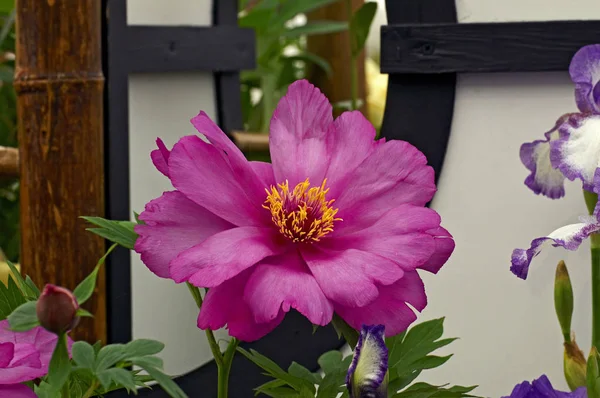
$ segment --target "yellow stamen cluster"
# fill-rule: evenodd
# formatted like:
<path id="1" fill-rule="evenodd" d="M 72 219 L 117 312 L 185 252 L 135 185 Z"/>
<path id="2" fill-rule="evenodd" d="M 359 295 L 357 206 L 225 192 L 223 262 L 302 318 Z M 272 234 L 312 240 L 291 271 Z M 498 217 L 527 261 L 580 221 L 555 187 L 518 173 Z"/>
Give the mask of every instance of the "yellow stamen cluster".
<path id="1" fill-rule="evenodd" d="M 320 187 L 311 187 L 308 177 L 304 182 L 298 183 L 291 193 L 289 189 L 289 184 L 287 180 L 276 187 L 272 186 L 270 190 L 266 188 L 267 198 L 263 206 L 271 212 L 273 221 L 283 235 L 295 242 L 303 242 L 318 241 L 324 236 L 333 230 L 334 221 L 341 221 L 340 217 L 335 219 L 338 209 L 332 207 L 333 199 L 328 201 L 326 195 L 330 189 L 325 189 L 326 179 L 322 183 Z"/>

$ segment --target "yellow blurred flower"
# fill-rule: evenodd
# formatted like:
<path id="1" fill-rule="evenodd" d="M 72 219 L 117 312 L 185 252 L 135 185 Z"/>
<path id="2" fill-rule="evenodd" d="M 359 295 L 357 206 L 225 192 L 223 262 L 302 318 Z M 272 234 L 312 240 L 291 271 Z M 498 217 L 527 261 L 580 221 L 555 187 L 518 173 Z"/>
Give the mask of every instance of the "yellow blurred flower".
<path id="1" fill-rule="evenodd" d="M 381 74 L 379 65 L 373 60 L 371 58 L 367 58 L 365 64 L 365 70 L 367 86 L 367 117 L 377 130 L 381 127 L 385 106 L 388 81 L 388 74 Z"/>

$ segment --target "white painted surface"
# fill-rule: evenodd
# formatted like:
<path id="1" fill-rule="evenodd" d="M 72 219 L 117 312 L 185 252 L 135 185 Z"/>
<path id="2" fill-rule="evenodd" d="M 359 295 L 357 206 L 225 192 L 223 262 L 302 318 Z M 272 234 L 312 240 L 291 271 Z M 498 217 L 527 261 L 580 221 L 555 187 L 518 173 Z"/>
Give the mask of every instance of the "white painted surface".
<path id="1" fill-rule="evenodd" d="M 169 148 L 181 137 L 196 133 L 189 120 L 201 110 L 206 111 L 211 117 L 215 117 L 214 85 L 211 73 L 170 73 L 166 74 L 143 74 L 131 76 L 129 81 L 130 119 L 130 204 L 133 211 L 141 212 L 147 202 L 172 188 L 168 180 L 153 167 L 149 154 L 155 147 L 155 139 L 160 136 Z M 132 253 L 132 282 L 133 338 L 152 338 L 164 342 L 166 347 L 162 355 L 167 373 L 172 374 L 186 373 L 209 360 L 211 355 L 203 332 L 196 327 L 197 309 L 185 285 L 177 285 L 171 281 L 158 278 L 145 267 L 136 253 Z M 130 24 L 173 25 L 211 25 L 211 0 L 171 0 L 167 2 L 160 0 L 128 0 L 128 20 Z"/>

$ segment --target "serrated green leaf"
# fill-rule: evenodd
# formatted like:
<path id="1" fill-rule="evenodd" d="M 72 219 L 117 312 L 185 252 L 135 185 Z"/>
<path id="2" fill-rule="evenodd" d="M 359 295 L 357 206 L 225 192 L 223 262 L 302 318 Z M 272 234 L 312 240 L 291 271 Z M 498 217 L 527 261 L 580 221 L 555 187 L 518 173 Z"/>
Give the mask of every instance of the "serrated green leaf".
<path id="1" fill-rule="evenodd" d="M 97 276 L 101 266 L 103 265 L 108 255 L 116 248 L 116 244 L 113 244 L 107 251 L 102 258 L 98 261 L 96 266 L 92 272 L 74 289 L 73 293 L 76 298 L 79 305 L 81 305 L 87 301 L 92 295 L 94 291 L 96 286 Z"/>
<path id="2" fill-rule="evenodd" d="M 0 320 L 4 320 L 15 310 L 21 305 L 25 303 L 26 301 L 18 287 L 15 282 L 12 278 L 8 278 L 7 284 L 6 286 L 0 282 Z"/>
<path id="3" fill-rule="evenodd" d="M 132 357 L 139 357 L 157 354 L 164 349 L 164 344 L 158 341 L 147 339 L 137 339 L 126 344 L 124 348 L 127 358 Z"/>
<path id="4" fill-rule="evenodd" d="M 352 42 L 352 54 L 354 58 L 361 52 L 364 47 L 369 31 L 377 10 L 377 2 L 366 2 L 353 14 L 350 24 L 350 34 Z"/>
<path id="5" fill-rule="evenodd" d="M 87 228 L 87 230 L 96 234 L 110 241 L 132 250 L 136 241 L 138 236 L 134 230 L 135 223 L 128 221 L 119 221 L 109 220 L 99 217 L 91 217 L 83 216 L 82 218 L 91 223 L 99 227 L 100 228 Z"/>
<path id="6" fill-rule="evenodd" d="M 126 356 L 123 344 L 111 344 L 101 348 L 97 355 L 94 368 L 97 373 L 109 368 L 118 362 L 126 358 Z"/>
<path id="7" fill-rule="evenodd" d="M 312 373 L 312 372 L 303 366 L 294 361 L 291 364 L 288 369 L 288 373 L 295 377 L 303 379 L 308 381 L 314 384 L 319 384 L 322 379 L 319 374 Z M 314 393 L 314 387 L 313 389 L 313 395 Z"/>
<path id="8" fill-rule="evenodd" d="M 54 391 L 60 391 L 67 380 L 68 380 L 71 369 L 71 365 L 67 345 L 67 338 L 66 334 L 62 334 L 58 339 L 49 364 L 48 373 L 48 381 Z"/>
<path id="9" fill-rule="evenodd" d="M 37 301 L 29 301 L 22 304 L 11 313 L 7 318 L 10 326 L 11 330 L 21 332 L 33 329 L 40 324 L 37 317 L 36 308 Z"/>
<path id="10" fill-rule="evenodd" d="M 168 376 L 159 370 L 155 368 L 151 367 L 142 367 L 163 389 L 163 390 L 173 398 L 187 398 L 187 396 L 175 382 Z"/>
<path id="11" fill-rule="evenodd" d="M 128 371 L 124 369 L 120 368 L 110 368 L 97 373 L 96 375 L 102 386 L 106 391 L 110 388 L 113 383 L 118 387 L 125 387 L 129 391 L 135 390 L 136 386 L 134 378 L 132 374 Z"/>
<path id="12" fill-rule="evenodd" d="M 341 363 L 342 363 L 343 357 L 341 352 L 336 350 L 332 350 L 321 355 L 318 359 L 318 363 L 321 368 L 325 374 L 332 372 L 339 368 Z"/>
<path id="13" fill-rule="evenodd" d="M 96 356 L 93 347 L 88 343 L 84 341 L 78 341 L 73 344 L 72 349 L 72 356 L 76 364 L 84 368 L 94 369 L 95 365 Z"/>
<path id="14" fill-rule="evenodd" d="M 296 38 L 305 35 L 311 35 L 328 34 L 333 33 L 342 32 L 348 29 L 348 23 L 340 21 L 310 21 L 304 25 L 300 26 L 290 29 L 284 30 L 282 36 L 289 38 Z"/>

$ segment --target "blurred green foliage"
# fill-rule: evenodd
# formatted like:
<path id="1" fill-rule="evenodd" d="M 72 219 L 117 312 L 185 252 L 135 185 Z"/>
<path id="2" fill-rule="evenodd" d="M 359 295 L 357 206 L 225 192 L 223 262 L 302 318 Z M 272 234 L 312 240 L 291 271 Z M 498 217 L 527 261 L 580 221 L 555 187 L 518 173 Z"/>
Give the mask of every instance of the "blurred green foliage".
<path id="1" fill-rule="evenodd" d="M 15 43 L 14 18 L 14 1 L 0 0 L 0 146 L 18 147 L 17 136 L 16 95 L 12 83 L 14 71 Z M 14 262 L 18 262 L 19 254 L 19 182 L 12 180 L 0 180 L 0 262 L 3 256 Z"/>
<path id="2" fill-rule="evenodd" d="M 256 46 L 257 66 L 255 70 L 241 72 L 242 107 L 245 131 L 267 133 L 271 116 L 279 100 L 285 93 L 289 85 L 296 80 L 305 78 L 307 67 L 314 66 L 321 68 L 327 73 L 331 74 L 331 67 L 325 59 L 307 51 L 306 40 L 307 36 L 340 32 L 348 29 L 348 23 L 339 21 L 306 21 L 306 13 L 341 0 L 240 0 L 239 26 L 255 29 L 257 42 Z"/>

